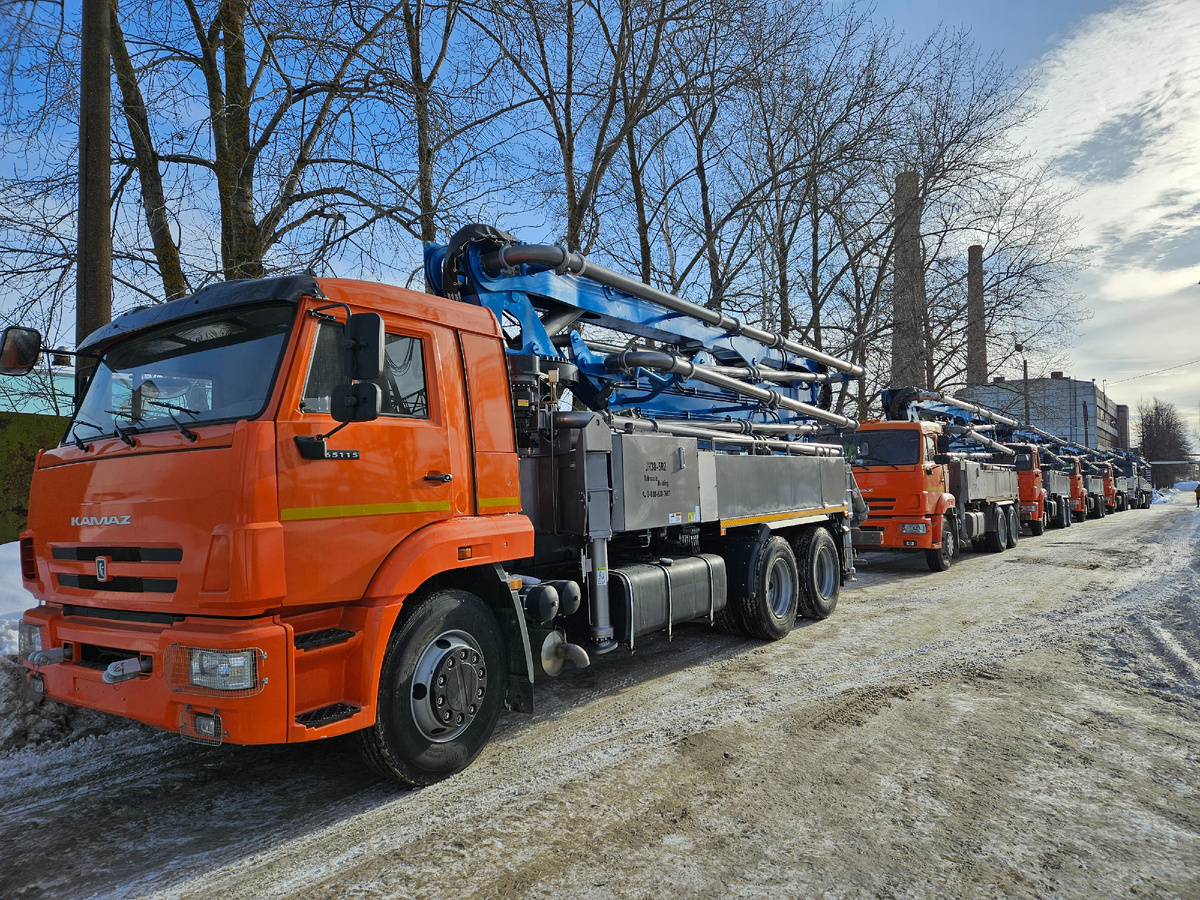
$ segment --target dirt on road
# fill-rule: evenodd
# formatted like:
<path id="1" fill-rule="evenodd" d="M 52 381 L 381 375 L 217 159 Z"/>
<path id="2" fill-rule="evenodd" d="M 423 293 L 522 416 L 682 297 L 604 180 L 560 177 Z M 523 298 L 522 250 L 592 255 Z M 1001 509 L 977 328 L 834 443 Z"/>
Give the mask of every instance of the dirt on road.
<path id="1" fill-rule="evenodd" d="M 1000 555 L 966 553 L 947 573 L 928 573 L 922 557 L 885 554 L 870 557 L 828 621 L 804 624 L 783 641 L 767 645 L 688 627 L 539 687 L 535 716 L 506 715 L 489 747 L 466 773 L 429 788 L 411 792 L 376 784 L 346 742 L 291 748 L 202 748 L 112 719 L 107 731 L 77 720 L 0 753 L 0 897 L 610 898 L 815 896 L 833 898 L 1200 897 L 1200 514 L 1180 503 L 1136 510 L 1030 539 Z M 0 700 L 0 729 L 19 712 L 17 703 Z"/>

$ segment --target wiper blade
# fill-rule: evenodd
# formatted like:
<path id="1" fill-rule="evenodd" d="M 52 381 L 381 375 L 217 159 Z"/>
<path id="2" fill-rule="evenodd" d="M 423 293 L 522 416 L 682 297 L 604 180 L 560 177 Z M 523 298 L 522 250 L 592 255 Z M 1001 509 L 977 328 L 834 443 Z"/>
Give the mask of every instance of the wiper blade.
<path id="1" fill-rule="evenodd" d="M 158 400 L 148 399 L 143 401 L 149 405 L 166 409 L 170 418 L 178 431 L 190 441 L 194 443 L 198 439 L 198 435 L 180 422 L 174 415 L 175 411 L 186 413 L 195 417 L 199 417 L 199 412 L 186 407 Z"/>
<path id="2" fill-rule="evenodd" d="M 132 436 L 137 433 L 136 427 L 131 427 L 124 429 L 114 420 L 114 436 L 119 438 L 130 447 L 136 447 L 136 442 Z M 137 421 L 130 415 L 123 412 L 112 410 L 105 410 L 106 413 L 115 416 L 120 416 L 126 418 L 131 422 Z"/>
<path id="3" fill-rule="evenodd" d="M 182 406 L 158 400 L 145 399 L 143 402 L 147 404 L 173 411 L 186 413 L 196 417 L 199 415 L 199 411 Z"/>

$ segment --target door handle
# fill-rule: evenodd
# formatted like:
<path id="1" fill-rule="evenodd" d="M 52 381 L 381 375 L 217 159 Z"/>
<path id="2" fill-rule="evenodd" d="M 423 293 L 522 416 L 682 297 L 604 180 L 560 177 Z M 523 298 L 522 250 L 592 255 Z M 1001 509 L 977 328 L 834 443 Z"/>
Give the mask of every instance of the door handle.
<path id="1" fill-rule="evenodd" d="M 452 474 L 446 473 L 431 473 L 424 476 L 424 480 L 428 482 L 439 483 L 448 483 L 452 481 Z"/>

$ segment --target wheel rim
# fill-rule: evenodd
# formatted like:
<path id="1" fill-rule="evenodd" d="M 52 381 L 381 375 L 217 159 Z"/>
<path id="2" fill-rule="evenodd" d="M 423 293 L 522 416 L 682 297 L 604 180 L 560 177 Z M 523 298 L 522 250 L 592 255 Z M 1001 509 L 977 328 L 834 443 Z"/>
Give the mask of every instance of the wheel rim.
<path id="1" fill-rule="evenodd" d="M 819 549 L 814 561 L 814 586 L 822 601 L 826 601 L 834 593 L 840 573 L 836 552 L 826 546 Z"/>
<path id="2" fill-rule="evenodd" d="M 452 741 L 467 729 L 482 706 L 487 689 L 487 675 L 482 648 L 471 634 L 453 629 L 440 634 L 427 645 L 417 662 L 412 679 L 410 702 L 414 723 L 423 736 L 432 742 L 441 743 Z"/>
<path id="3" fill-rule="evenodd" d="M 795 585 L 791 569 L 784 559 L 780 558 L 773 561 L 768 573 L 767 595 L 770 608 L 773 615 L 778 618 L 785 618 L 792 608 L 795 595 Z"/>

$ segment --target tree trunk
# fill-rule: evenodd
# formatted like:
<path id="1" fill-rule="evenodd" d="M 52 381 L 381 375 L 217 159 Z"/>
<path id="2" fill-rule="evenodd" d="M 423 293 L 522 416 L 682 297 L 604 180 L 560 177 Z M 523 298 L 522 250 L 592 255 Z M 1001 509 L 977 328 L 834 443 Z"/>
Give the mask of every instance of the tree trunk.
<path id="1" fill-rule="evenodd" d="M 171 231 L 157 154 L 154 148 L 145 103 L 119 21 L 117 0 L 111 0 L 110 39 L 111 57 L 122 99 L 122 108 L 129 130 L 140 182 L 142 202 L 163 286 L 165 300 L 175 299 L 188 293 L 188 286 L 182 271 L 179 251 Z"/>
<path id="2" fill-rule="evenodd" d="M 248 0 L 227 0 L 222 16 L 221 29 L 223 37 L 225 92 L 223 108 L 213 112 L 223 120 L 226 139 L 223 153 L 218 149 L 216 160 L 217 179 L 222 211 L 222 253 L 225 279 L 229 280 L 243 278 L 262 278 L 264 273 L 261 238 L 255 217 L 253 196 L 254 164 L 250 154 L 250 99 L 248 86 L 244 27 L 248 12 Z"/>

